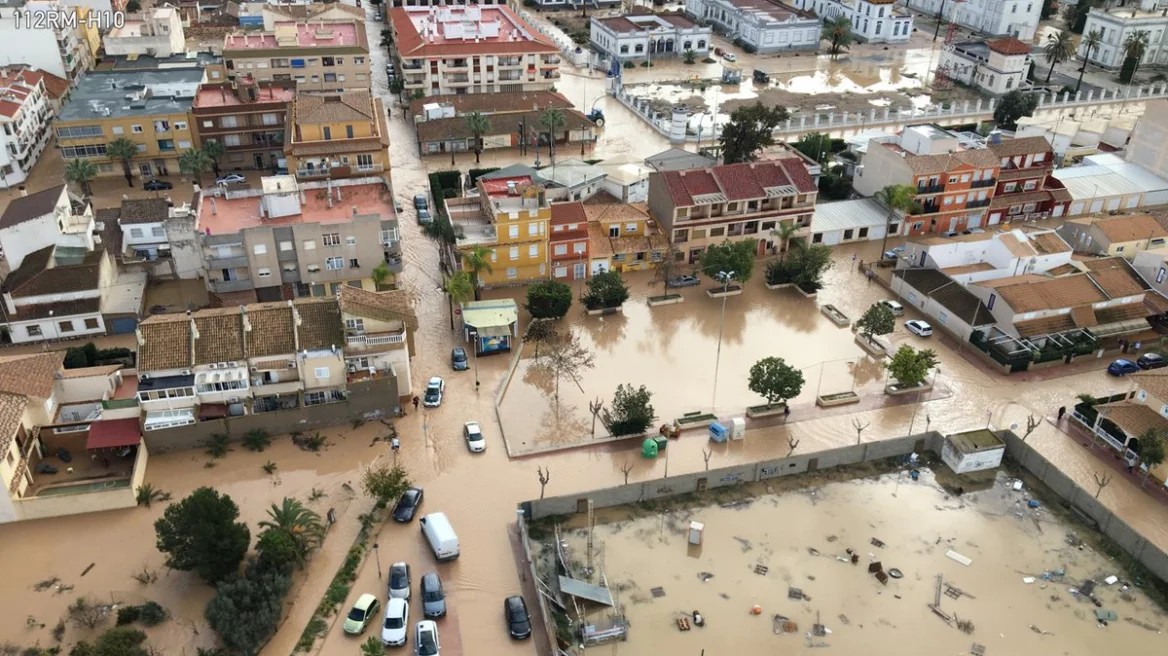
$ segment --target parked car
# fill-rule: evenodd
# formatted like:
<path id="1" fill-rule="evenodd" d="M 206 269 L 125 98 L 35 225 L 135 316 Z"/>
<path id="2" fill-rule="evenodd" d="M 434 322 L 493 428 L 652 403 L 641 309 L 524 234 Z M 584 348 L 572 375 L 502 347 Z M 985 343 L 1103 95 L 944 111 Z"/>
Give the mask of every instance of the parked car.
<path id="1" fill-rule="evenodd" d="M 238 174 L 229 174 L 227 175 L 216 179 L 216 184 L 220 185 L 237 184 L 246 182 L 246 178 L 242 175 Z"/>
<path id="2" fill-rule="evenodd" d="M 905 322 L 905 326 L 907 330 L 921 337 L 928 337 L 932 335 L 933 331 L 931 327 L 927 322 L 919 320 L 910 320 Z"/>
<path id="3" fill-rule="evenodd" d="M 986 230 L 979 228 L 970 228 L 963 231 L 962 232 L 963 235 L 980 234 L 984 234 Z"/>
<path id="4" fill-rule="evenodd" d="M 531 628 L 530 619 L 525 600 L 522 596 L 516 595 L 504 599 L 504 613 L 510 635 L 515 639 L 525 639 L 531 636 Z"/>
<path id="5" fill-rule="evenodd" d="M 477 453 L 485 451 L 485 440 L 480 425 L 476 422 L 473 421 L 464 423 L 464 436 L 469 451 Z"/>
<path id="6" fill-rule="evenodd" d="M 152 178 L 143 183 L 142 188 L 147 191 L 152 191 L 173 190 L 173 183 Z"/>
<path id="7" fill-rule="evenodd" d="M 389 571 L 388 596 L 391 599 L 400 599 L 409 600 L 411 592 L 411 579 L 410 568 L 408 564 L 404 562 L 396 562 L 391 565 Z"/>
<path id="8" fill-rule="evenodd" d="M 734 62 L 737 60 L 737 56 L 733 52 L 725 51 L 722 55 L 723 59 L 730 62 Z"/>
<path id="9" fill-rule="evenodd" d="M 425 407 L 439 407 L 442 402 L 444 394 L 444 381 L 441 377 L 435 376 L 430 378 L 424 393 L 423 403 Z"/>
<path id="10" fill-rule="evenodd" d="M 1135 363 L 1126 359 L 1118 359 L 1109 364 L 1107 369 L 1107 373 L 1116 376 L 1122 376 L 1140 371 L 1140 367 Z"/>
<path id="11" fill-rule="evenodd" d="M 393 513 L 393 520 L 404 523 L 412 521 L 418 510 L 419 509 L 424 497 L 423 489 L 411 487 L 402 494 L 394 508 Z"/>
<path id="12" fill-rule="evenodd" d="M 428 209 L 424 208 L 418 208 L 416 212 L 417 212 L 417 220 L 419 224 L 428 224 L 432 222 L 432 217 Z"/>
<path id="13" fill-rule="evenodd" d="M 384 16 L 381 12 L 377 12 L 374 17 L 374 20 L 378 22 L 383 22 L 384 20 Z"/>
<path id="14" fill-rule="evenodd" d="M 667 286 L 673 288 L 680 288 L 699 285 L 700 281 L 697 276 L 686 274 L 677 277 L 671 280 L 667 281 Z"/>
<path id="15" fill-rule="evenodd" d="M 371 594 L 365 593 L 360 596 L 348 614 L 342 628 L 345 633 L 355 635 L 363 633 L 371 620 L 378 616 L 379 604 L 378 598 Z"/>
<path id="16" fill-rule="evenodd" d="M 905 246 L 897 246 L 884 253 L 883 256 L 884 259 L 891 259 L 893 260 L 898 259 L 905 250 Z"/>
<path id="17" fill-rule="evenodd" d="M 447 613 L 444 590 L 439 575 L 435 572 L 429 572 L 422 577 L 420 584 L 420 592 L 423 603 L 423 613 L 426 618 L 444 617 Z"/>
<path id="18" fill-rule="evenodd" d="M 1163 355 L 1156 353 L 1150 352 L 1142 355 L 1137 359 L 1136 363 L 1141 369 L 1150 370 L 1168 366 L 1168 359 Z"/>
<path id="19" fill-rule="evenodd" d="M 459 540 L 447 516 L 442 511 L 426 515 L 419 520 L 423 535 L 427 540 L 435 556 L 438 561 L 447 561 L 457 559 L 460 554 L 460 545 Z"/>
<path id="20" fill-rule="evenodd" d="M 414 196 L 413 202 L 416 209 L 428 209 L 428 200 L 424 194 L 419 193 Z"/>
<path id="21" fill-rule="evenodd" d="M 437 624 L 431 620 L 424 620 L 418 622 L 415 629 L 415 651 L 418 656 L 439 656 L 440 652 L 440 647 Z"/>
<path id="22" fill-rule="evenodd" d="M 461 347 L 457 347 L 452 350 L 451 357 L 451 366 L 456 371 L 463 371 L 469 369 L 469 363 L 465 349 Z"/>
<path id="23" fill-rule="evenodd" d="M 387 603 L 381 638 L 383 646 L 404 646 L 407 640 L 409 617 L 409 602 L 403 599 L 391 598 Z"/>
<path id="24" fill-rule="evenodd" d="M 905 311 L 903 306 L 899 302 L 892 300 L 886 299 L 878 302 L 882 305 L 888 308 L 894 316 L 899 316 L 903 315 Z"/>

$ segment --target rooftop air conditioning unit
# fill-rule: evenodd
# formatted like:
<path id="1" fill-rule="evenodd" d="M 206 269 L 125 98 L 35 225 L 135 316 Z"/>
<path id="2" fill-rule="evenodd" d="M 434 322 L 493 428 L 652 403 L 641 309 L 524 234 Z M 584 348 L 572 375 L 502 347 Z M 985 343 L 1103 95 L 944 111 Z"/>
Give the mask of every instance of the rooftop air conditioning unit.
<path id="1" fill-rule="evenodd" d="M 192 373 L 190 369 L 183 369 L 180 371 L 181 375 L 188 376 Z"/>
<path id="2" fill-rule="evenodd" d="M 383 242 L 383 248 L 387 248 L 385 249 L 391 248 L 393 242 L 389 241 L 385 241 L 387 242 Z"/>
<path id="3" fill-rule="evenodd" d="M 257 372 L 258 370 L 259 369 L 255 366 L 251 366 L 250 369 L 251 372 Z"/>
<path id="4" fill-rule="evenodd" d="M 235 361 L 231 361 L 227 363 L 226 362 L 226 366 L 231 367 L 235 367 L 239 364 Z"/>
<path id="5" fill-rule="evenodd" d="M 294 360 L 291 360 L 287 361 L 287 368 L 292 369 L 296 368 L 296 361 Z"/>
<path id="6" fill-rule="evenodd" d="M 216 363 L 211 363 L 207 366 L 211 369 L 216 369 L 220 366 Z"/>
<path id="7" fill-rule="evenodd" d="M 145 381 L 150 380 L 151 377 L 150 374 L 140 374 L 139 376 L 139 380 L 141 381 Z"/>
<path id="8" fill-rule="evenodd" d="M 240 402 L 239 401 L 239 397 L 230 397 L 228 401 L 228 403 L 232 403 L 232 404 Z"/>

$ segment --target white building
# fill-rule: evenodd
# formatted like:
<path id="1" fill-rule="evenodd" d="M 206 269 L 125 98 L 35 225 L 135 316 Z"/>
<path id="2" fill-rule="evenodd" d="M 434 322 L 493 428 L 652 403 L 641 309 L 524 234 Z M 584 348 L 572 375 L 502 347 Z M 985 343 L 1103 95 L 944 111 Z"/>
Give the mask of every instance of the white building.
<path id="1" fill-rule="evenodd" d="M 873 43 L 898 43 L 907 42 L 911 36 L 913 25 L 913 18 L 911 14 L 895 11 L 894 0 L 855 0 L 854 3 L 843 0 L 793 0 L 793 5 L 798 9 L 805 11 L 813 11 L 815 15 L 825 20 L 832 20 L 841 15 L 847 17 L 851 21 L 853 34 L 861 41 Z"/>
<path id="2" fill-rule="evenodd" d="M 883 239 L 887 231 L 889 220 L 889 211 L 874 198 L 861 199 L 822 203 L 817 203 L 810 227 L 811 243 L 832 246 L 842 243 Z M 900 217 L 894 217 L 893 224 L 899 225 Z"/>
<path id="3" fill-rule="evenodd" d="M 1015 138 L 1038 136 L 1044 137 L 1050 144 L 1059 166 L 1066 166 L 1099 152 L 1101 144 L 1107 146 L 1106 150 L 1121 150 L 1127 143 L 1129 156 L 1133 146 L 1129 141 L 1139 117 L 1133 114 L 1124 114 L 1109 117 L 1091 116 L 1078 116 L 1074 118 L 1055 114 L 1035 117 L 1022 117 L 1018 119 Z"/>
<path id="4" fill-rule="evenodd" d="M 122 27 L 112 29 L 103 37 L 103 44 L 107 55 L 143 55 L 157 57 L 168 57 L 185 52 L 185 37 L 181 17 L 175 7 L 165 6 L 148 10 L 127 20 Z"/>
<path id="5" fill-rule="evenodd" d="M 999 467 L 1005 452 L 1004 442 L 988 429 L 980 429 L 946 436 L 943 443 L 941 458 L 955 474 L 962 474 L 990 469 L 995 469 Z"/>
<path id="6" fill-rule="evenodd" d="M 1085 35 L 1097 30 L 1103 39 L 1101 45 L 1092 52 L 1089 61 L 1104 68 L 1115 69 L 1121 68 L 1125 57 L 1124 44 L 1129 35 L 1142 31 L 1147 33 L 1150 40 L 1140 65 L 1168 64 L 1168 17 L 1165 13 L 1168 3 L 1163 0 L 1140 0 L 1138 7 L 1115 7 L 1108 9 L 1090 9 L 1083 31 Z M 1081 39 L 1077 55 L 1081 60 L 1088 56 Z"/>
<path id="7" fill-rule="evenodd" d="M 22 63 L 72 81 L 92 66 L 93 58 L 86 36 L 85 21 L 79 21 L 77 29 L 63 28 L 29 29 L 29 22 L 34 28 L 38 25 L 36 17 L 30 17 L 30 13 L 51 12 L 59 15 L 70 10 L 66 4 L 55 0 L 5 0 L 0 6 L 0 63 Z M 22 15 L 18 24 L 17 11 Z"/>
<path id="8" fill-rule="evenodd" d="M 691 17 L 711 23 L 715 29 L 732 41 L 739 39 L 759 53 L 766 54 L 790 50 L 818 49 L 822 25 L 821 21 L 809 14 L 776 1 L 766 0 L 685 0 L 685 11 Z"/>
<path id="9" fill-rule="evenodd" d="M 595 50 L 608 57 L 626 60 L 673 56 L 677 56 L 688 50 L 693 51 L 699 59 L 706 57 L 711 47 L 712 28 L 705 26 L 700 26 L 681 14 L 632 14 L 602 18 L 592 17 L 590 24 L 590 41 Z"/>
<path id="10" fill-rule="evenodd" d="M 653 169 L 648 166 L 640 159 L 627 156 L 619 156 L 600 162 L 596 166 L 606 173 L 606 178 L 601 184 L 602 189 L 623 203 L 647 202 L 649 176 Z"/>
<path id="11" fill-rule="evenodd" d="M 25 68 L 10 76 L 2 76 L 0 83 L 0 187 L 6 188 L 23 183 L 46 147 L 50 135 L 48 125 L 52 118 L 49 100 L 42 73 Z"/>
<path id="12" fill-rule="evenodd" d="M 1146 102 L 1143 114 L 1136 125 L 1127 149 L 1126 160 L 1137 165 L 1162 178 L 1168 178 L 1168 100 L 1152 100 Z"/>
<path id="13" fill-rule="evenodd" d="M 909 8 L 935 17 L 940 9 L 945 19 L 966 28 L 993 36 L 1012 36 L 1024 41 L 1029 41 L 1033 39 L 1039 24 L 1042 0 L 967 0 L 963 2 L 956 2 L 952 0 L 906 0 Z"/>
<path id="14" fill-rule="evenodd" d="M 1072 262 L 1072 248 L 1055 231 L 1047 229 L 1030 231 L 1015 229 L 1009 231 L 977 233 L 952 237 L 934 237 L 920 238 L 906 243 L 900 264 L 939 270 L 960 284 L 966 284 L 1027 274 L 1045 274 Z"/>
<path id="15" fill-rule="evenodd" d="M 606 173 L 596 165 L 589 164 L 579 159 L 565 159 L 544 170 L 539 171 L 541 176 L 558 186 L 566 190 L 566 200 L 576 200 L 583 201 L 589 199 L 602 189 L 602 185 L 606 178 Z"/>
<path id="16" fill-rule="evenodd" d="M 991 94 L 1001 95 L 1023 86 L 1030 63 L 1031 47 L 1013 37 L 1009 37 L 988 42 L 982 41 L 967 41 L 951 44 L 943 49 L 939 62 L 939 70 L 944 70 L 949 78 L 967 85 L 978 87 Z"/>
<path id="17" fill-rule="evenodd" d="M 1108 153 L 1085 157 L 1081 165 L 1056 169 L 1053 173 L 1072 195 L 1072 201 L 1067 216 L 1074 216 L 1168 204 L 1168 181 L 1134 163 L 1125 161 L 1115 154 Z"/>
<path id="18" fill-rule="evenodd" d="M 95 248 L 95 223 L 92 207 L 86 206 L 81 214 L 75 214 L 71 197 L 64 184 L 32 194 L 27 194 L 14 200 L 0 217 L 0 257 L 3 261 L 3 268 L 10 272 L 20 268 L 27 256 L 46 247 L 56 245 L 88 251 Z"/>

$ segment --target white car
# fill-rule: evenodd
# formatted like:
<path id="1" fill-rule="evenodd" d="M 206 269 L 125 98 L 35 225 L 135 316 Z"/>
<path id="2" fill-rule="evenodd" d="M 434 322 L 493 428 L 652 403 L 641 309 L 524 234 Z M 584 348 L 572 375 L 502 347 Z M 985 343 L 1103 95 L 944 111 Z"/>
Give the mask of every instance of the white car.
<path id="1" fill-rule="evenodd" d="M 927 322 L 919 320 L 910 320 L 905 322 L 905 326 L 907 330 L 921 337 L 928 337 L 932 335 L 933 331 L 931 327 Z"/>
<path id="2" fill-rule="evenodd" d="M 477 453 L 485 451 L 485 439 L 482 433 L 480 426 L 477 422 L 472 421 L 464 423 L 464 436 L 469 451 Z"/>
<path id="3" fill-rule="evenodd" d="M 382 646 L 403 646 L 407 642 L 409 617 L 409 605 L 407 600 L 395 598 L 391 598 L 386 605 L 386 612 L 381 635 Z"/>
<path id="4" fill-rule="evenodd" d="M 431 620 L 424 620 L 418 622 L 415 629 L 415 653 L 419 656 L 440 656 L 440 646 L 437 626 L 435 622 Z"/>
<path id="5" fill-rule="evenodd" d="M 216 179 L 216 184 L 221 185 L 236 184 L 246 182 L 246 178 L 239 174 L 230 174 Z"/>
<path id="6" fill-rule="evenodd" d="M 722 56 L 724 60 L 730 62 L 734 62 L 738 59 L 734 53 L 727 51 L 725 51 Z"/>
<path id="7" fill-rule="evenodd" d="M 443 401 L 445 384 L 441 377 L 435 376 L 430 378 L 424 393 L 423 401 L 424 407 L 439 407 Z"/>
<path id="8" fill-rule="evenodd" d="M 880 304 L 888 308 L 894 316 L 899 316 L 903 315 L 905 311 L 903 306 L 899 302 L 892 300 L 886 300 L 888 299 L 879 301 Z"/>

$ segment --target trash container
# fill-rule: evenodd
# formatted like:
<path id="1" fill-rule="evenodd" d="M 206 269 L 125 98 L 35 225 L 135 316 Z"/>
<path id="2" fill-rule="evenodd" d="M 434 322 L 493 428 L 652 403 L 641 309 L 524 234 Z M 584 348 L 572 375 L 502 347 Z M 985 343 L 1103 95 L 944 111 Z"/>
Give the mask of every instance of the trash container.
<path id="1" fill-rule="evenodd" d="M 652 459 L 657 457 L 658 451 L 657 443 L 653 438 L 648 438 L 644 440 L 642 447 L 642 454 L 644 458 Z"/>
<path id="2" fill-rule="evenodd" d="M 667 449 L 668 439 L 664 436 L 658 436 L 654 438 L 658 451 Z"/>

